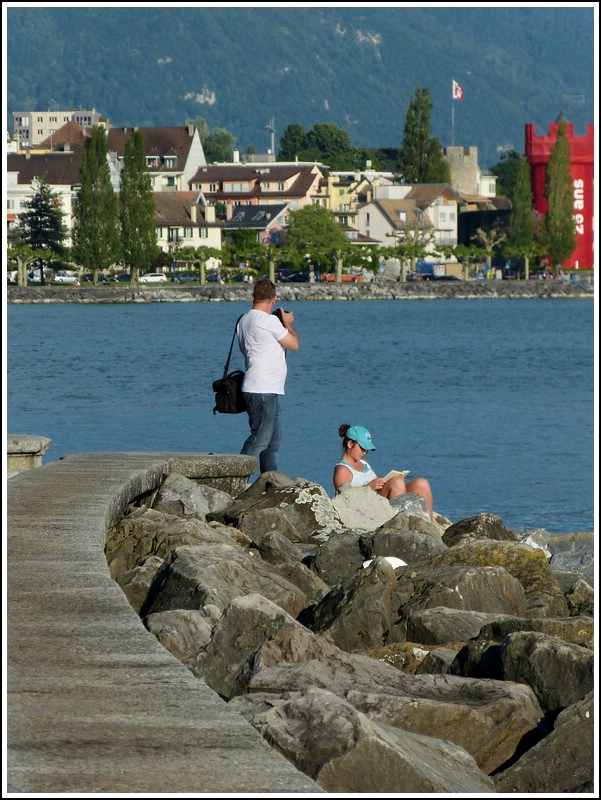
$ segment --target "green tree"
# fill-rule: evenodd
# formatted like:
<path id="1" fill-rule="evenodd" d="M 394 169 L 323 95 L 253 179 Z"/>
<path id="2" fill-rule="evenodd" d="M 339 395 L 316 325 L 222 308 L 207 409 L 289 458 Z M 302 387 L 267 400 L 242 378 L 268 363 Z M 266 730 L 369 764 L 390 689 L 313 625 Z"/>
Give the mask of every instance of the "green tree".
<path id="1" fill-rule="evenodd" d="M 98 125 L 93 128 L 91 136 L 84 147 L 80 177 L 80 185 L 74 205 L 73 246 L 73 259 L 85 268 L 92 270 L 94 284 L 98 284 L 98 272 L 110 267 L 119 260 L 120 251 L 118 205 L 117 197 L 112 186 L 107 158 L 106 135 L 104 127 Z"/>
<path id="2" fill-rule="evenodd" d="M 514 192 L 521 163 L 524 157 L 514 149 L 506 149 L 502 154 L 499 162 L 491 167 L 491 172 L 497 176 L 496 190 L 498 195 L 506 196 L 513 200 Z"/>
<path id="3" fill-rule="evenodd" d="M 173 253 L 173 258 L 178 262 L 182 262 L 190 266 L 191 271 L 195 271 L 197 265 L 199 269 L 199 282 L 204 285 L 206 281 L 207 260 L 212 259 L 220 259 L 223 254 L 221 250 L 206 246 L 200 246 L 196 248 L 191 247 L 177 248 Z"/>
<path id="4" fill-rule="evenodd" d="M 481 228 L 476 229 L 476 233 L 471 238 L 483 252 L 487 263 L 492 266 L 494 253 L 500 249 L 507 236 L 507 231 L 498 226 L 494 226 L 489 230 L 485 230 Z"/>
<path id="5" fill-rule="evenodd" d="M 203 147 L 207 163 L 226 162 L 232 162 L 234 153 L 235 138 L 227 129 L 217 128 L 207 135 L 203 143 Z"/>
<path id="6" fill-rule="evenodd" d="M 121 188 L 119 209 L 122 261 L 131 273 L 131 284 L 136 286 L 140 271 L 146 271 L 159 250 L 156 239 L 155 208 L 150 177 L 147 171 L 143 135 L 141 131 L 135 130 L 125 145 L 123 169 L 121 175 Z"/>
<path id="7" fill-rule="evenodd" d="M 328 123 L 318 123 L 307 133 L 304 151 L 311 150 L 317 150 L 320 154 L 320 160 L 324 161 L 333 170 L 353 169 L 357 155 L 346 132 L 335 125 Z"/>
<path id="8" fill-rule="evenodd" d="M 552 261 L 554 275 L 562 262 L 572 254 L 576 246 L 575 224 L 573 214 L 572 182 L 570 167 L 570 151 L 565 122 L 562 121 L 559 126 L 555 143 L 552 148 L 546 172 L 545 194 L 548 204 L 548 208 L 543 227 L 543 238 L 547 252 Z"/>
<path id="9" fill-rule="evenodd" d="M 7 235 L 7 266 L 10 271 L 16 266 L 17 270 L 17 285 L 23 287 L 27 286 L 27 271 L 29 267 L 40 259 L 44 258 L 45 254 L 43 250 L 34 250 L 28 245 L 24 243 L 18 227 L 10 229 Z"/>
<path id="10" fill-rule="evenodd" d="M 433 104 L 428 90 L 417 88 L 409 105 L 405 123 L 403 139 L 399 153 L 399 162 L 400 170 L 406 183 L 410 184 L 419 183 L 431 183 L 450 182 L 450 168 L 443 158 L 442 148 L 438 139 L 430 135 L 430 114 Z"/>
<path id="11" fill-rule="evenodd" d="M 297 267 L 301 265 L 307 255 L 319 266 L 325 259 L 334 265 L 338 251 L 345 251 L 349 243 L 346 236 L 334 217 L 327 209 L 317 205 L 308 205 L 298 210 L 291 212 L 289 220 L 288 231 L 286 240 L 291 259 Z"/>
<path id="12" fill-rule="evenodd" d="M 393 256 L 398 257 L 401 263 L 401 271 L 400 280 L 405 283 L 406 279 L 408 266 L 411 265 L 411 270 L 415 271 L 416 263 L 417 259 L 424 258 L 427 254 L 432 252 L 432 247 L 434 243 L 435 235 L 434 231 L 430 228 L 408 226 L 397 230 L 389 234 L 395 241 L 392 251 Z"/>
<path id="13" fill-rule="evenodd" d="M 524 278 L 529 279 L 529 257 L 537 252 L 537 247 L 534 240 L 535 230 L 535 217 L 533 207 L 533 201 L 530 177 L 530 169 L 525 156 L 519 159 L 513 195 L 512 211 L 509 223 L 509 229 L 505 245 L 503 249 L 504 253 L 510 257 L 517 257 L 524 262 Z"/>
<path id="14" fill-rule="evenodd" d="M 41 271 L 41 281 L 44 285 L 44 267 L 51 267 L 54 261 L 62 259 L 66 252 L 64 243 L 67 236 L 67 232 L 64 222 L 64 216 L 59 195 L 53 192 L 45 181 L 36 179 L 34 196 L 24 204 L 27 210 L 20 215 L 18 225 L 19 236 L 22 244 L 43 255 L 35 259 Z"/>
<path id="15" fill-rule="evenodd" d="M 306 147 L 306 133 L 303 127 L 299 123 L 294 123 L 287 126 L 280 139 L 278 157 L 278 161 L 295 161 L 299 155 Z"/>

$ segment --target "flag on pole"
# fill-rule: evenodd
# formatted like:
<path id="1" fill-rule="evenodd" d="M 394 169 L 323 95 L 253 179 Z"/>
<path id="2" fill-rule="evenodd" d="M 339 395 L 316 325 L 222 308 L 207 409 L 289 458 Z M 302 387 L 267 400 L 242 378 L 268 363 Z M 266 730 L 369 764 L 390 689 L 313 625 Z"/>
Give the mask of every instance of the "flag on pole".
<path id="1" fill-rule="evenodd" d="M 464 99 L 464 91 L 463 87 L 454 80 L 452 82 L 452 95 L 453 99 L 461 101 Z"/>

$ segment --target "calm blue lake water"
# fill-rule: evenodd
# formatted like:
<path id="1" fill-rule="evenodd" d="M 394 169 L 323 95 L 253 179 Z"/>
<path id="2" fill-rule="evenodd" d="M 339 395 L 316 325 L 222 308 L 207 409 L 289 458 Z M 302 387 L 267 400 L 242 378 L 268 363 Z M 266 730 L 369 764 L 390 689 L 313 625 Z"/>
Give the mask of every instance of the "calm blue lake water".
<path id="1" fill-rule="evenodd" d="M 369 427 L 377 449 L 370 461 L 380 474 L 397 467 L 430 478 L 436 510 L 453 521 L 482 512 L 497 514 L 514 531 L 542 527 L 553 533 L 594 530 L 595 409 L 594 301 L 562 300 L 469 300 L 334 302 L 291 303 L 301 341 L 301 351 L 288 354 L 287 394 L 283 400 L 284 438 L 279 468 L 291 476 L 316 481 L 332 496 L 331 470 L 342 449 L 337 427 L 344 422 Z M 7 432 L 42 435 L 52 439 L 44 464 L 70 453 L 89 451 L 182 451 L 238 453 L 248 432 L 246 415 L 213 416 L 212 380 L 221 375 L 235 321 L 249 304 L 217 302 L 114 305 L 11 305 L 7 307 Z M 232 369 L 242 364 L 235 346 Z"/>

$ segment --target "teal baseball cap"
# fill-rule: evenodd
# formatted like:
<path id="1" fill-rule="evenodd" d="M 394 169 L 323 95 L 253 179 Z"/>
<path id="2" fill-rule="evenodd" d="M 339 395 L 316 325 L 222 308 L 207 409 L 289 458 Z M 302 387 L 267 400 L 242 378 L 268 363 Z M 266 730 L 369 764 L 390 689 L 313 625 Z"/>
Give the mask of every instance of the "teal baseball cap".
<path id="1" fill-rule="evenodd" d="M 346 437 L 358 443 L 360 447 L 367 451 L 375 451 L 376 449 L 373 444 L 370 432 L 365 428 L 361 426 L 351 426 L 346 433 Z"/>

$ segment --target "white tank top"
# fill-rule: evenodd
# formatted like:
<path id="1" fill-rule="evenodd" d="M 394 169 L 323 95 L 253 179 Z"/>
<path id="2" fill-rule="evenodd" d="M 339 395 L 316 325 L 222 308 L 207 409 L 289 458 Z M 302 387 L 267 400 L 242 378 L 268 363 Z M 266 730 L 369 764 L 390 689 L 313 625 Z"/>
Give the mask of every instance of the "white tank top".
<path id="1" fill-rule="evenodd" d="M 337 465 L 341 465 L 346 467 L 351 471 L 352 479 L 350 483 L 351 487 L 355 488 L 363 486 L 372 481 L 377 475 L 366 461 L 360 459 L 360 463 L 365 466 L 362 471 L 353 468 L 349 463 L 342 461 L 337 462 Z"/>

